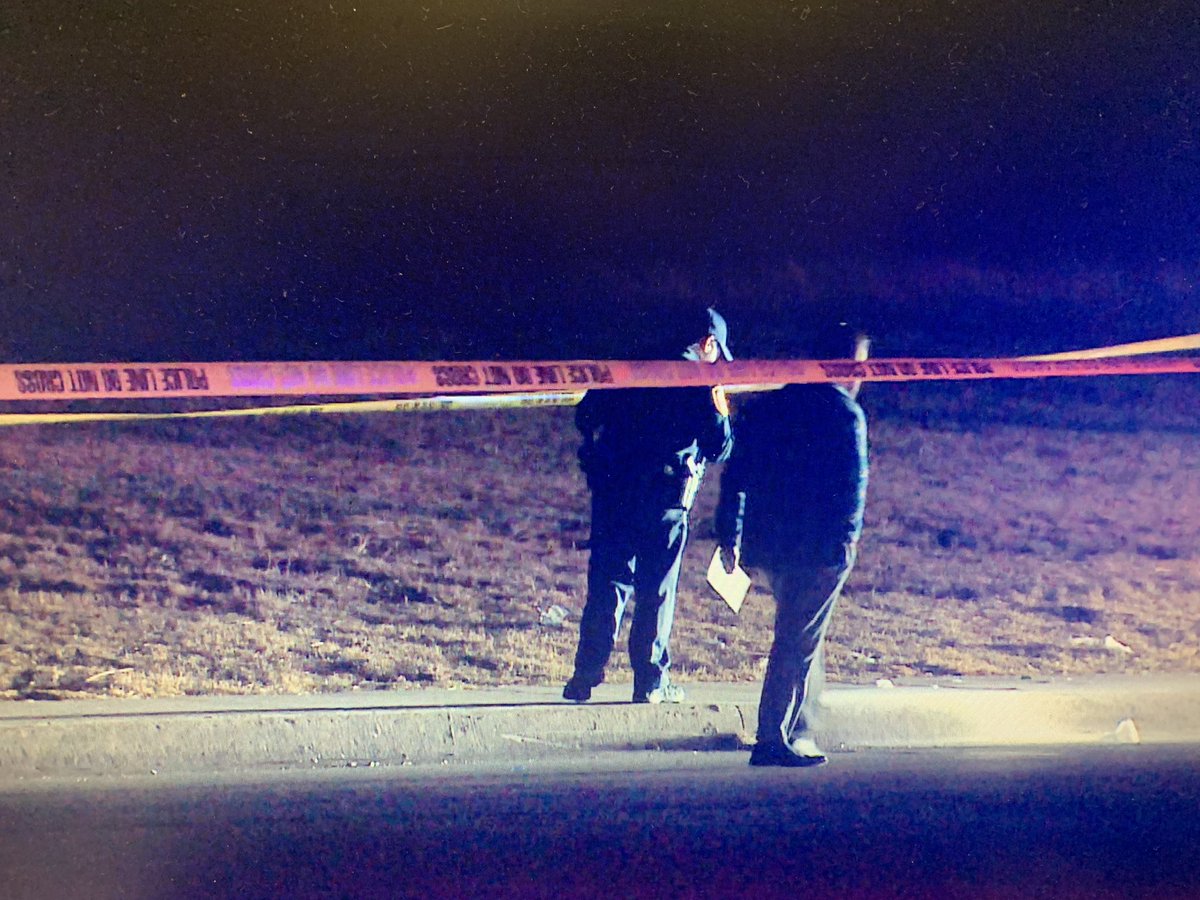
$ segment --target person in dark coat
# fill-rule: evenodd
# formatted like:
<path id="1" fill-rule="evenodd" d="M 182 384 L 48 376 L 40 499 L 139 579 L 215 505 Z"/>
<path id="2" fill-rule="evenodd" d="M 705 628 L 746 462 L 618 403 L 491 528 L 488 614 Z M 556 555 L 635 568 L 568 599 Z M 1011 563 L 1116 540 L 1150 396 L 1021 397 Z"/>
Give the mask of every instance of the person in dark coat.
<path id="1" fill-rule="evenodd" d="M 602 681 L 628 603 L 635 599 L 628 643 L 634 679 L 633 702 L 681 702 L 684 690 L 669 680 L 669 645 L 681 564 L 688 537 L 690 509 L 708 462 L 726 460 L 732 447 L 728 405 L 720 388 L 683 388 L 607 389 L 589 391 L 576 409 L 576 424 L 583 440 L 577 455 L 591 492 L 591 529 L 587 589 L 573 674 L 563 689 L 563 698 L 577 702 L 589 700 L 592 689 Z M 731 360 L 725 321 L 711 308 L 694 333 L 701 337 L 684 351 L 684 357 L 705 364 Z"/>
<path id="2" fill-rule="evenodd" d="M 756 741 L 749 764 L 757 766 L 813 766 L 827 761 L 811 736 L 815 705 L 824 680 L 824 639 L 839 595 L 856 560 L 858 542 L 862 529 L 868 472 L 866 417 L 857 401 L 858 384 L 798 384 L 749 398 L 736 417 L 738 445 L 723 473 L 715 526 L 724 567 L 731 572 L 736 564 L 766 577 L 777 603 L 773 643 L 761 693 Z M 866 359 L 868 343 L 841 328 L 814 341 L 813 358 Z"/>

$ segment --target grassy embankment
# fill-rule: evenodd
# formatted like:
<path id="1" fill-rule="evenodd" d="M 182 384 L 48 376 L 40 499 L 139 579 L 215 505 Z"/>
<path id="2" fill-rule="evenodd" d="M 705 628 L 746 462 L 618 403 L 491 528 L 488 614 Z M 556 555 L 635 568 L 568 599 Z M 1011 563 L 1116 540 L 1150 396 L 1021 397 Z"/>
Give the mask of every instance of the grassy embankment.
<path id="1" fill-rule="evenodd" d="M 568 674 L 586 573 L 587 493 L 574 465 L 575 436 L 568 409 L 7 429 L 0 441 L 0 698 L 26 698 L 331 691 L 429 685 L 474 686 L 559 682 Z M 1110 672 L 1200 672 L 1200 451 L 1187 412 L 1195 406 L 1191 386 L 1157 382 L 1140 386 L 942 390 L 874 388 L 865 396 L 872 413 L 873 477 L 862 553 L 831 632 L 830 678 L 848 682 L 921 675 L 1047 675 Z M 701 493 L 672 648 L 680 680 L 758 680 L 771 633 L 772 601 L 759 585 L 736 618 L 702 584 L 718 470 Z M 540 615 L 555 604 L 572 613 L 563 627 L 542 624 Z M 622 652 L 611 677 L 628 680 Z"/>

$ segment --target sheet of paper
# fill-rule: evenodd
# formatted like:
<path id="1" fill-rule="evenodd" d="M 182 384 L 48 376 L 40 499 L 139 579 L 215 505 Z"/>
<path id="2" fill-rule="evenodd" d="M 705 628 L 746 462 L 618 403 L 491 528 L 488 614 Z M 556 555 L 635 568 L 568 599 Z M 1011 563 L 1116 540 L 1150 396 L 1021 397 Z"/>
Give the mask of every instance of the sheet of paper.
<path id="1" fill-rule="evenodd" d="M 739 612 L 751 583 L 751 578 L 740 566 L 736 566 L 732 573 L 726 572 L 722 564 L 719 547 L 714 553 L 707 570 L 707 580 L 709 584 L 731 609 L 735 614 Z"/>

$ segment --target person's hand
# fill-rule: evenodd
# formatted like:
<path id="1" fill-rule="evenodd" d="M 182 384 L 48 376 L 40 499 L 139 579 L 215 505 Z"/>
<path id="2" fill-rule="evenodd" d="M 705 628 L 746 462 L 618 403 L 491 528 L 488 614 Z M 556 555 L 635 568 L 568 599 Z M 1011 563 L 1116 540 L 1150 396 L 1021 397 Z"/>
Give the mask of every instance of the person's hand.
<path id="1" fill-rule="evenodd" d="M 711 396 L 714 407 L 719 414 L 724 417 L 729 417 L 731 413 L 731 409 L 727 395 L 722 385 L 716 385 L 711 388 Z"/>
<path id="2" fill-rule="evenodd" d="M 735 547 L 726 545 L 719 546 L 720 559 L 722 567 L 727 574 L 732 574 L 738 566 L 739 562 L 739 555 Z"/>

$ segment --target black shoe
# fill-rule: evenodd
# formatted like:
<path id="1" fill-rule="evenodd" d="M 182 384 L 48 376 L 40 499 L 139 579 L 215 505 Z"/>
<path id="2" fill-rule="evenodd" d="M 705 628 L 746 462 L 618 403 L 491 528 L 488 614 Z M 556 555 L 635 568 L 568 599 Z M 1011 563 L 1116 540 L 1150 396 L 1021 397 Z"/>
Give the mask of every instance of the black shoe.
<path id="1" fill-rule="evenodd" d="M 579 703 L 585 702 L 590 699 L 593 687 L 597 685 L 599 681 L 584 679 L 577 675 L 570 678 L 564 687 L 562 694 L 564 699 Z"/>
<path id="2" fill-rule="evenodd" d="M 749 764 L 753 766 L 802 767 L 813 767 L 825 764 L 829 760 L 811 739 L 797 739 L 791 747 L 781 742 L 757 742 L 752 749 Z"/>

